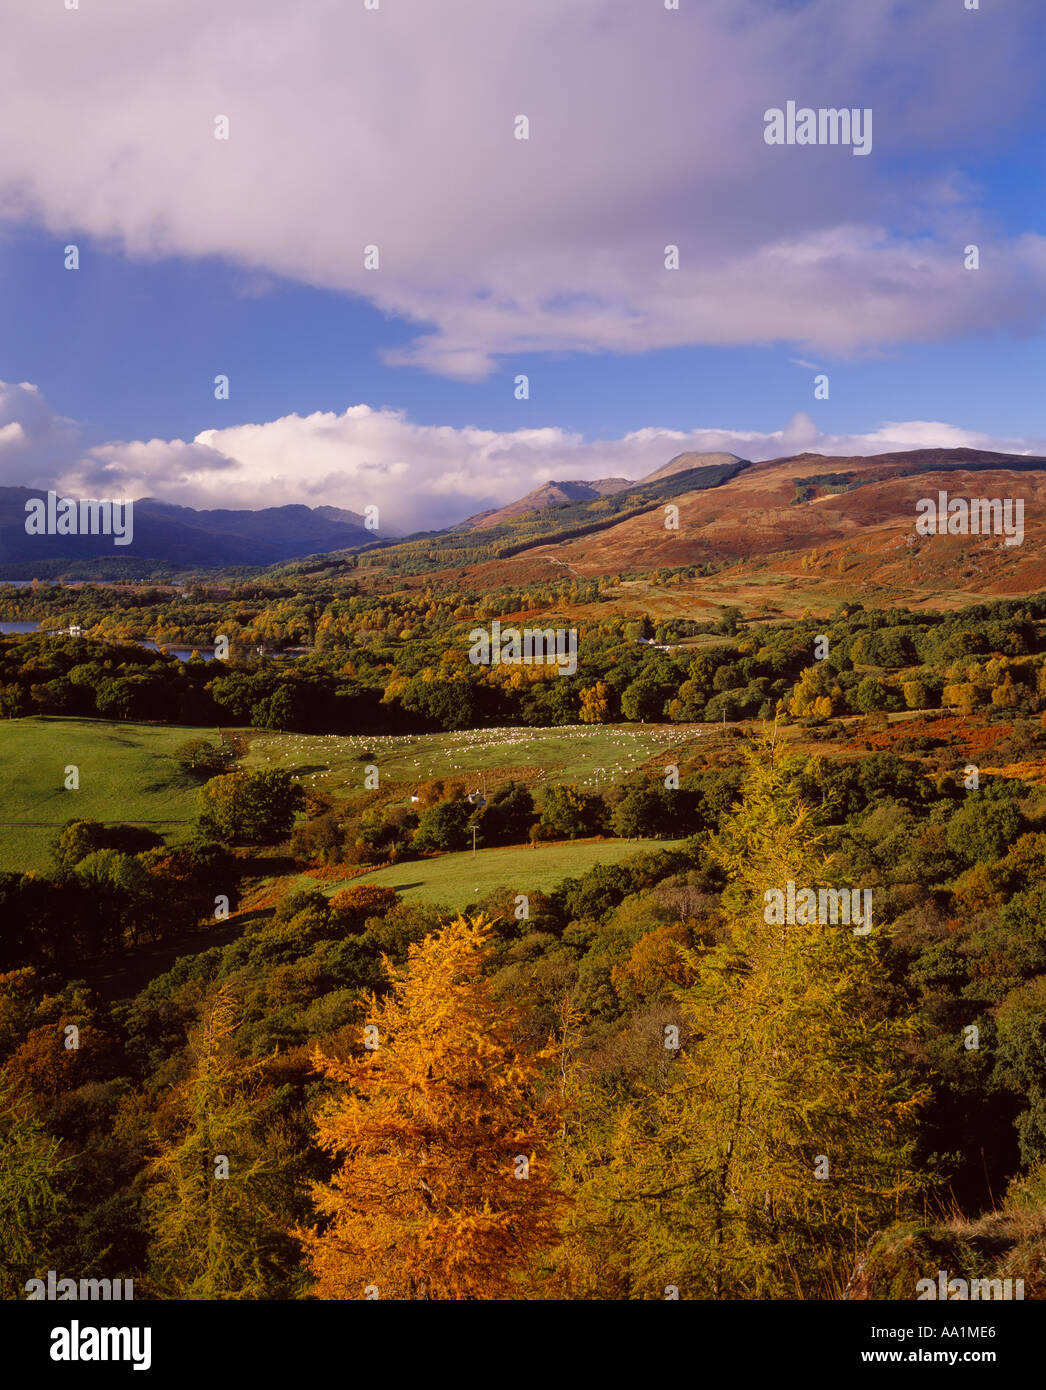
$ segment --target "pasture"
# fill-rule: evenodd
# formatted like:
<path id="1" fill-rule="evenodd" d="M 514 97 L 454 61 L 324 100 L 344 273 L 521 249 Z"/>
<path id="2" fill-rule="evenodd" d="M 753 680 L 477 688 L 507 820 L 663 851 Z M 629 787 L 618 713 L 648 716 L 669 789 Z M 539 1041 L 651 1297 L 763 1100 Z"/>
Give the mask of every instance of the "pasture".
<path id="1" fill-rule="evenodd" d="M 299 876 L 292 885 L 293 892 L 316 888 L 330 895 L 346 887 L 367 884 L 394 888 L 405 902 L 438 904 L 456 912 L 499 888 L 509 888 L 513 893 L 552 892 L 564 879 L 578 876 L 598 864 L 614 864 L 643 852 L 655 852 L 673 847 L 678 841 L 647 839 L 631 840 L 607 839 L 482 849 L 473 854 L 471 850 L 440 855 L 430 859 L 406 861 L 354 879 L 351 883 L 314 880 L 307 875 Z"/>
<path id="2" fill-rule="evenodd" d="M 150 826 L 174 844 L 186 837 L 194 813 L 198 784 L 185 774 L 171 754 L 173 749 L 190 738 L 210 731 L 90 719 L 37 716 L 0 721 L 0 871 L 44 869 L 49 861 L 48 847 L 62 825 L 73 817 L 91 817 L 105 821 L 163 822 Z M 66 768 L 78 768 L 79 790 L 65 790 Z"/>
<path id="3" fill-rule="evenodd" d="M 516 776 L 532 784 L 573 782 L 592 791 L 618 780 L 648 763 L 672 763 L 693 747 L 707 725 L 581 725 L 551 728 L 497 728 L 435 734 L 396 736 L 359 736 L 252 733 L 244 767 L 279 767 L 291 772 L 305 784 L 341 798 L 363 790 L 366 766 L 377 765 L 381 784 L 392 783 L 410 788 L 430 778 L 460 776 L 478 783 L 484 775 Z"/>

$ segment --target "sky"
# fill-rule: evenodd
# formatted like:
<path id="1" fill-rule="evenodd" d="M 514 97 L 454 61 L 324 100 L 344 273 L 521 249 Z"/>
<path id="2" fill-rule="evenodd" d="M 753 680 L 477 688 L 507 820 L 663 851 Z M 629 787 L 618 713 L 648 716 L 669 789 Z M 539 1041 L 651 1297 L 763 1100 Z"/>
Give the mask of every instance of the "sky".
<path id="1" fill-rule="evenodd" d="M 360 0 L 183 0 L 169 7 L 122 0 L 4 0 L 0 60 L 0 482 L 102 497 L 154 496 L 192 506 L 377 505 L 383 527 L 429 530 L 518 497 L 549 478 L 639 477 L 686 449 L 728 450 L 749 458 L 957 445 L 1046 455 L 1044 316 L 1046 309 L 1046 108 L 1040 93 L 1046 7 L 1034 0 L 864 0 L 630 0 Z M 767 111 L 796 106 L 871 111 L 871 147 L 767 144 Z M 215 399 L 215 377 L 228 377 L 228 399 Z"/>

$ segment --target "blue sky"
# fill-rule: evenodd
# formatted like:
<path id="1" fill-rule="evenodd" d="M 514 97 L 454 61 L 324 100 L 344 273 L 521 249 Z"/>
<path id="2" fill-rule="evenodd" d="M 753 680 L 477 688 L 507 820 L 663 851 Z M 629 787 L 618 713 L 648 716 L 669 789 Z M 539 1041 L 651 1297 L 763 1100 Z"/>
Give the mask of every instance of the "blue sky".
<path id="1" fill-rule="evenodd" d="M 204 0 L 159 13 L 125 0 L 99 0 L 71 15 L 12 0 L 21 18 L 0 61 L 0 110 L 26 137 L 0 155 L 0 383 L 0 482 L 51 483 L 211 506 L 327 501 L 359 509 L 376 499 L 403 525 L 434 524 L 524 492 L 546 477 L 639 476 L 684 447 L 728 448 L 751 457 L 960 443 L 1035 452 L 1046 448 L 1043 416 L 1046 127 L 1038 67 L 1046 19 L 1032 0 L 966 12 L 961 0 L 774 3 L 769 0 L 710 0 L 672 14 L 620 0 L 535 0 L 513 30 L 479 0 L 450 0 L 438 9 L 408 0 L 374 14 L 325 0 L 305 0 L 291 12 L 270 0 L 230 0 L 209 31 Z M 864 159 L 843 148 L 770 148 L 763 139 L 764 110 L 790 100 L 874 111 L 874 150 Z M 215 112 L 230 112 L 229 141 L 213 139 Z M 961 268 L 966 243 L 981 246 L 981 270 Z M 361 248 L 380 245 L 380 271 L 363 270 Z M 529 111 L 530 140 L 512 138 L 517 112 Z M 814 371 L 829 374 L 829 400 L 814 400 Z M 680 246 L 680 271 L 663 269 L 665 244 Z M 215 374 L 230 376 L 230 400 L 213 399 Z M 79 270 L 62 269 L 65 244 L 79 246 Z M 529 376 L 530 399 L 514 398 L 515 374 Z"/>
<path id="2" fill-rule="evenodd" d="M 888 419 L 946 420 L 977 431 L 1003 436 L 1046 433 L 1042 402 L 1046 377 L 1046 337 L 1002 331 L 934 343 L 892 344 L 858 357 L 824 353 L 811 364 L 830 375 L 829 400 L 814 402 L 813 376 L 799 351 L 785 344 L 754 347 L 681 347 L 627 355 L 599 352 L 516 353 L 482 382 L 461 382 L 412 367 L 384 365 L 379 350 L 408 344 L 415 328 L 354 295 L 301 287 L 281 277 L 253 293 L 241 269 L 213 258 L 136 261 L 90 241 L 81 246 L 81 272 L 55 275 L 65 244 L 28 227 L 10 230 L 0 246 L 0 303 L 5 330 L 0 342 L 0 380 L 41 382 L 53 404 L 82 423 L 86 442 L 135 438 L 192 438 L 201 430 L 365 403 L 404 409 L 416 420 L 459 427 L 472 424 L 499 431 L 526 426 L 558 426 L 597 441 L 656 424 L 681 432 L 709 425 L 771 431 L 799 410 L 810 411 L 828 432 L 855 435 Z M 214 400 L 213 377 L 220 371 L 230 376 L 229 401 Z M 530 399 L 515 399 L 516 372 L 530 377 Z"/>

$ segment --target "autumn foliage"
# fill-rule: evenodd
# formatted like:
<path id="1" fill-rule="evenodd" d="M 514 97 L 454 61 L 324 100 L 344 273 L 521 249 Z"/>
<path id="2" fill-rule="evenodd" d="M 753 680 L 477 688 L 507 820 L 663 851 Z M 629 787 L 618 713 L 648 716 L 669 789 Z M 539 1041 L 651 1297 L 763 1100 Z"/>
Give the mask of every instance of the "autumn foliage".
<path id="1" fill-rule="evenodd" d="M 338 1089 L 318 1120 L 317 1137 L 324 1150 L 343 1161 L 329 1184 L 313 1184 L 314 1203 L 323 1221 L 316 1229 L 299 1232 L 320 1298 L 489 1299 L 524 1296 L 531 1259 L 554 1240 L 556 1208 L 550 1149 L 556 1126 L 555 1099 L 542 1091 L 542 1073 L 550 1053 L 525 1049 L 517 1038 L 515 1008 L 493 1002 L 483 972 L 491 931 L 486 921 L 458 918 L 410 949 L 405 970 L 385 964 L 394 989 L 388 999 L 371 1004 L 369 1041 L 378 1045 L 346 1063 L 316 1054 L 315 1063 Z"/>

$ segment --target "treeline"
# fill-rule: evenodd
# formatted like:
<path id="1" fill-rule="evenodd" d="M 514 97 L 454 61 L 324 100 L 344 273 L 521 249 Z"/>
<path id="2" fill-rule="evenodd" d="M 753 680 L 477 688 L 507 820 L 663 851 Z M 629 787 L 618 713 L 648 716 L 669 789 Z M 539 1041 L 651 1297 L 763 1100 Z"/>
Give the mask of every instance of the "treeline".
<path id="1" fill-rule="evenodd" d="M 846 606 L 829 622 L 809 620 L 769 626 L 743 623 L 734 609 L 715 624 L 608 617 L 580 631 L 577 672 L 568 676 L 552 665 L 470 665 L 468 629 L 453 612 L 426 637 L 401 632 L 398 643 L 371 629 L 350 656 L 322 650 L 295 662 L 233 656 L 228 662 L 181 661 L 130 645 L 34 635 L 0 642 L 0 717 L 46 714 L 203 724 L 223 723 L 302 732 L 423 732 L 482 727 L 634 722 L 714 722 L 773 717 L 778 713 L 815 720 L 845 714 L 941 709 L 1030 717 L 1046 707 L 1046 656 L 1041 628 L 1046 601 L 988 604 L 943 617 Z M 681 646 L 700 629 L 715 640 L 705 646 Z M 325 617 L 311 616 L 318 641 Z"/>
<path id="2" fill-rule="evenodd" d="M 218 894 L 235 906 L 240 872 L 223 846 L 200 837 L 185 846 L 169 847 L 160 835 L 138 825 L 104 825 L 88 818 L 69 822 L 55 841 L 48 873 L 0 872 L 0 971 L 29 966 L 46 974 L 66 975 L 90 960 L 183 933 L 204 914 L 213 920 Z"/>

